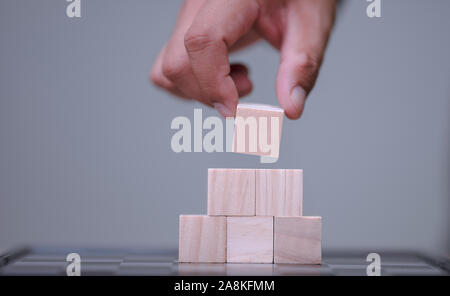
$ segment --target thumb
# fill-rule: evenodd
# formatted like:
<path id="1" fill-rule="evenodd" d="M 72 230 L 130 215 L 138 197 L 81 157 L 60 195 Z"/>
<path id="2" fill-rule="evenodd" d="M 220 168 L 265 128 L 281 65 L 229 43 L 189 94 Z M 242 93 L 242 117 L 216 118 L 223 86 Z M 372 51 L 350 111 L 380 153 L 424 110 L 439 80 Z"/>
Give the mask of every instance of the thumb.
<path id="1" fill-rule="evenodd" d="M 276 85 L 278 98 L 281 105 L 285 111 L 287 117 L 291 119 L 297 119 L 302 115 L 304 108 L 307 95 L 309 94 L 313 87 L 317 78 L 319 69 L 319 62 L 315 61 L 308 53 L 299 52 L 299 53 L 293 53 L 286 57 L 282 58 L 277 76 L 277 81 Z"/>
<path id="2" fill-rule="evenodd" d="M 335 6 L 329 4 L 335 1 L 292 1 L 288 11 L 287 20 L 282 42 L 280 64 L 277 76 L 276 88 L 279 101 L 285 112 L 287 117 L 291 119 L 296 119 L 300 117 L 304 109 L 306 98 L 313 88 L 317 78 L 334 19 L 334 12 Z"/>

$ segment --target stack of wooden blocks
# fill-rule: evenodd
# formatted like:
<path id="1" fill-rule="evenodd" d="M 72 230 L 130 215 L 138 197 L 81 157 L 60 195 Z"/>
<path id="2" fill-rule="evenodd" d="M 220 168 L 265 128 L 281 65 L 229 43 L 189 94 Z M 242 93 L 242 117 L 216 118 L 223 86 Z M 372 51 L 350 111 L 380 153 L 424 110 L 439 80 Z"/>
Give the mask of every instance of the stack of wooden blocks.
<path id="1" fill-rule="evenodd" d="M 179 233 L 179 262 L 230 263 L 285 263 L 308 264 L 321 264 L 321 217 L 308 217 L 302 215 L 303 187 L 303 170 L 290 169 L 208 169 L 208 215 L 181 215 Z"/>

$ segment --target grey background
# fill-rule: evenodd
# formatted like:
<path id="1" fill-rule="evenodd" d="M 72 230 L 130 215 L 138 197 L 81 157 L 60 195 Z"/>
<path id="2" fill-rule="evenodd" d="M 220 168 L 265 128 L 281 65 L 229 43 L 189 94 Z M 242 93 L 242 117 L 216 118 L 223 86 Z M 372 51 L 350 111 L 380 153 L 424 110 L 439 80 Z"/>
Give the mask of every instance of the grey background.
<path id="1" fill-rule="evenodd" d="M 193 117 L 193 108 L 201 105 L 179 101 L 149 84 L 148 75 L 153 60 L 171 32 L 180 1 L 118 1 L 82 1 L 82 19 L 68 19 L 65 14 L 66 0 L 2 0 L 0 4 L 0 249 L 24 243 L 43 245 L 121 247 L 177 247 L 178 214 L 206 213 L 207 167 L 304 168 L 304 213 L 324 216 L 323 248 L 407 249 L 449 255 L 450 165 L 450 86 L 450 18 L 450 0 L 410 0 L 382 1 L 382 19 L 369 19 L 365 13 L 367 1 L 349 0 L 341 11 L 316 88 L 309 98 L 306 111 L 300 121 L 285 121 L 280 160 L 275 165 L 261 165 L 257 157 L 227 153 L 173 153 L 170 148 L 170 122 L 177 115 Z M 276 104 L 274 84 L 279 54 L 266 44 L 262 43 L 232 57 L 249 65 L 256 88 L 248 101 Z M 214 110 L 204 109 L 204 116 L 217 114 Z"/>

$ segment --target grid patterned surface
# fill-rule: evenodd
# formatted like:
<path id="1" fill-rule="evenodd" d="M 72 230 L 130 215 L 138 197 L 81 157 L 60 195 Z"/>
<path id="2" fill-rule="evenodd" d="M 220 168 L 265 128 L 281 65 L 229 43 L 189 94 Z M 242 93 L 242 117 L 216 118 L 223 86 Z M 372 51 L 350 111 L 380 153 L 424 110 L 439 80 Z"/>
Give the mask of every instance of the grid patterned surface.
<path id="1" fill-rule="evenodd" d="M 177 250 L 138 251 L 134 250 L 101 250 L 83 249 L 77 251 L 81 257 L 81 274 L 87 276 L 105 275 L 120 276 L 184 275 L 215 275 L 219 276 L 228 275 L 233 276 L 246 275 L 250 276 L 309 275 L 365 276 L 368 263 L 366 259 L 368 252 L 324 252 L 322 265 L 268 264 L 205 264 L 177 263 Z M 8 264 L 0 268 L 0 275 L 66 275 L 66 255 L 75 251 L 66 249 L 30 249 Z M 394 276 L 399 275 L 420 275 L 431 276 L 450 275 L 448 260 L 437 260 L 417 254 L 405 253 L 379 252 L 381 259 L 381 274 Z"/>

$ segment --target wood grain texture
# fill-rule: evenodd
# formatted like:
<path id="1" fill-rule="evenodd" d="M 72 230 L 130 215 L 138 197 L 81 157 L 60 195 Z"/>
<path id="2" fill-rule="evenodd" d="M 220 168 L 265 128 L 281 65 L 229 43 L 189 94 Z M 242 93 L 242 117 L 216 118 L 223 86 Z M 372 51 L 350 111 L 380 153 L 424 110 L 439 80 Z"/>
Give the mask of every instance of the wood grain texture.
<path id="1" fill-rule="evenodd" d="M 286 179 L 285 184 L 286 187 L 285 192 L 285 200 L 283 204 L 283 208 L 282 213 L 276 214 L 279 216 L 302 216 L 303 212 L 303 170 L 299 169 L 287 169 L 285 175 Z"/>
<path id="2" fill-rule="evenodd" d="M 232 152 L 255 155 L 265 156 L 269 156 L 274 158 L 278 158 L 281 139 L 284 110 L 275 106 L 260 104 L 250 104 L 242 103 L 237 105 L 234 130 Z M 275 123 L 274 121 L 278 122 L 278 129 L 276 129 Z M 265 138 L 261 138 L 263 134 Z M 274 127 L 272 131 L 272 126 Z"/>
<path id="3" fill-rule="evenodd" d="M 215 217 L 195 215 L 180 215 L 179 234 L 179 262 L 193 262 L 216 263 L 224 263 L 226 260 L 226 217 Z"/>
<path id="4" fill-rule="evenodd" d="M 273 263 L 273 217 L 253 216 L 255 217 L 227 217 L 227 262 L 232 263 Z"/>
<path id="5" fill-rule="evenodd" d="M 274 217 L 274 263 L 307 264 L 321 264 L 321 231 L 322 225 L 321 217 Z"/>
<path id="6" fill-rule="evenodd" d="M 255 215 L 255 200 L 256 196 L 255 189 L 255 169 L 208 169 L 208 215 L 239 216 L 250 216 Z"/>
<path id="7" fill-rule="evenodd" d="M 302 216 L 303 184 L 303 171 L 290 169 L 286 170 L 274 169 L 256 169 L 256 215 L 287 216 Z"/>
<path id="8" fill-rule="evenodd" d="M 286 171 L 278 169 L 256 169 L 256 216 L 276 216 L 285 215 L 284 212 L 286 200 L 286 196 L 285 192 L 286 186 Z"/>

